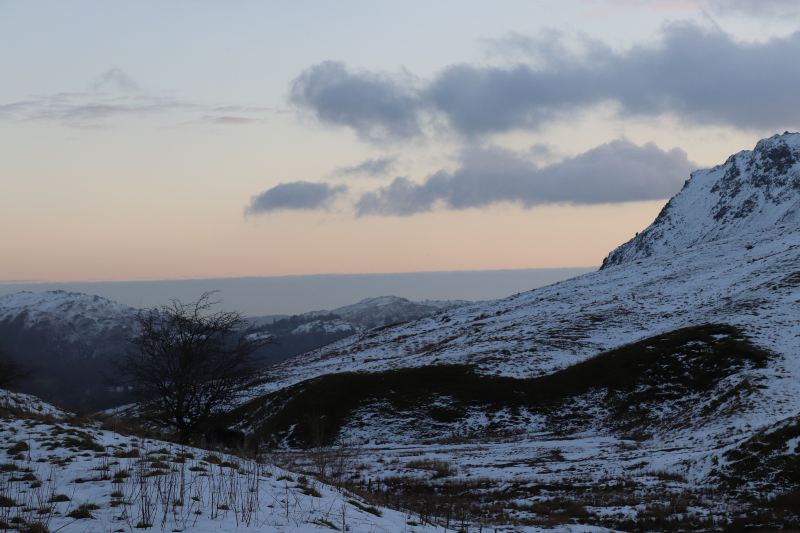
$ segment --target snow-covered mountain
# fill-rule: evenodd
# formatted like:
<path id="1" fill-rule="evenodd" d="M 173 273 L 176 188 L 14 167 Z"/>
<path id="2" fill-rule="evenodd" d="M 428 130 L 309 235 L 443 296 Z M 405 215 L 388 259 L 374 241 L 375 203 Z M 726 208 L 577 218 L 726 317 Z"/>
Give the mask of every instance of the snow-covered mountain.
<path id="1" fill-rule="evenodd" d="M 258 317 L 250 319 L 255 334 L 270 335 L 274 342 L 261 350 L 260 355 L 267 361 L 272 363 L 282 361 L 293 356 L 310 351 L 366 330 L 415 320 L 468 303 L 460 300 L 445 301 L 429 300 L 418 302 L 395 296 L 382 296 L 362 300 L 354 304 L 330 310 L 311 311 L 299 315 L 270 317 Z"/>
<path id="2" fill-rule="evenodd" d="M 429 489 L 440 495 L 466 489 L 478 511 L 518 523 L 537 524 L 579 501 L 581 521 L 623 529 L 669 523 L 696 530 L 729 523 L 741 509 L 752 523 L 796 526 L 800 518 L 790 510 L 800 494 L 800 461 L 796 446 L 800 435 L 800 135 L 788 133 L 760 141 L 753 151 L 740 152 L 719 167 L 696 172 L 651 226 L 609 255 L 602 270 L 498 301 L 464 306 L 400 326 L 363 332 L 281 364 L 252 389 L 252 399 L 231 414 L 238 427 L 290 447 L 330 443 L 359 443 L 365 484 L 411 498 Z M 463 479 L 482 479 L 470 493 Z M 420 470 L 435 473 L 421 485 Z M 769 501 L 753 496 L 760 491 Z"/>
<path id="3" fill-rule="evenodd" d="M 25 390 L 61 404 L 85 409 L 115 402 L 115 394 L 107 389 L 109 374 L 114 373 L 113 360 L 128 349 L 128 343 L 133 330 L 136 313 L 135 309 L 98 296 L 62 291 L 24 292 L 0 296 L 0 351 L 19 362 L 27 375 L 19 385 Z"/>
<path id="4" fill-rule="evenodd" d="M 436 313 L 442 310 L 460 306 L 469 302 L 458 300 L 426 300 L 418 302 L 395 296 L 380 296 L 382 297 L 367 298 L 355 304 L 345 306 L 329 311 L 318 311 L 310 314 L 315 315 L 323 315 L 328 314 L 336 316 L 360 329 L 367 329 L 395 324 L 419 319 Z"/>
<path id="5" fill-rule="evenodd" d="M 753 151 L 742 151 L 732 156 L 722 165 L 694 172 L 681 191 L 667 203 L 653 224 L 630 241 L 611 252 L 604 262 L 604 267 L 652 256 L 674 253 L 710 242 L 731 238 L 741 234 L 757 235 L 761 233 L 778 234 L 795 230 L 800 219 L 800 172 L 796 171 L 800 158 L 800 133 L 786 133 L 759 141 Z"/>
<path id="6" fill-rule="evenodd" d="M 25 291 L 16 293 L 0 296 L 0 322 L 5 323 L 14 322 L 27 329 L 47 329 L 50 335 L 57 336 L 62 344 L 72 344 L 84 346 L 94 337 L 112 336 L 129 331 L 136 309 L 99 296 L 73 292 L 61 291 L 31 292 Z M 81 356 L 86 355 L 85 350 L 81 349 Z"/>

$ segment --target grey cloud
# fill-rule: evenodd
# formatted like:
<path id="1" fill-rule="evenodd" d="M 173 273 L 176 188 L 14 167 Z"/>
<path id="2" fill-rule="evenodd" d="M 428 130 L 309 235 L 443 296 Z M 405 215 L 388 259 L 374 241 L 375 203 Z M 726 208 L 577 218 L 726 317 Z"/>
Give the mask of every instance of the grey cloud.
<path id="1" fill-rule="evenodd" d="M 793 68 L 800 51 L 800 33 L 755 44 L 739 43 L 720 31 L 708 31 L 693 25 L 678 25 L 666 28 L 661 44 L 654 46 L 638 46 L 621 53 L 597 46 L 591 53 L 592 61 L 574 60 L 569 57 L 560 65 L 538 70 L 524 64 L 509 68 L 483 68 L 464 65 L 447 68 L 428 88 L 430 97 L 455 129 L 466 135 L 498 132 L 521 128 L 535 128 L 565 112 L 571 112 L 605 102 L 615 102 L 622 114 L 650 116 L 671 113 L 691 123 L 727 125 L 743 128 L 785 128 L 800 121 L 800 108 L 793 104 L 796 98 L 794 89 L 800 82 L 800 69 Z"/>
<path id="2" fill-rule="evenodd" d="M 454 210 L 482 207 L 501 202 L 516 203 L 526 208 L 557 203 L 580 204 L 612 203 L 667 198 L 677 191 L 694 165 L 689 161 L 685 152 L 679 149 L 664 151 L 652 143 L 640 146 L 625 140 L 616 140 L 549 166 L 539 167 L 523 155 L 497 148 L 483 148 L 463 152 L 457 169 L 453 171 L 439 171 L 418 184 L 404 177 L 398 177 L 388 186 L 363 194 L 355 206 L 357 215 L 388 215 L 407 216 L 432 210 L 439 205 Z"/>
<path id="3" fill-rule="evenodd" d="M 548 203 L 594 204 L 662 199 L 675 195 L 696 165 L 688 159 L 686 152 L 676 147 L 665 152 L 652 142 L 640 146 L 625 140 L 618 140 L 599 146 L 579 155 L 541 169 L 541 196 Z"/>
<path id="4" fill-rule="evenodd" d="M 446 68 L 425 85 L 418 89 L 378 74 L 348 71 L 341 63 L 324 63 L 308 69 L 292 85 L 292 102 L 313 112 L 322 122 L 349 127 L 366 139 L 418 136 L 425 116 L 442 117 L 453 130 L 468 138 L 518 129 L 533 129 L 597 105 L 612 104 L 621 115 L 652 116 L 670 114 L 692 124 L 731 126 L 744 129 L 790 129 L 800 121 L 800 106 L 796 106 L 796 87 L 800 86 L 800 69 L 795 68 L 800 52 L 800 32 L 755 43 L 739 42 L 728 34 L 690 24 L 666 26 L 660 42 L 617 51 L 599 42 L 585 39 L 575 48 L 544 40 L 514 36 L 514 47 L 523 48 L 536 66 L 529 62 L 506 66 L 453 65 Z"/>
<path id="5" fill-rule="evenodd" d="M 558 153 L 556 148 L 549 144 L 545 143 L 537 143 L 530 146 L 527 151 L 528 154 L 535 159 L 540 160 L 545 160 L 552 159 Z"/>
<path id="6" fill-rule="evenodd" d="M 253 197 L 245 210 L 246 215 L 272 212 L 282 210 L 307 210 L 327 208 L 335 197 L 345 192 L 348 188 L 343 185 L 334 186 L 324 183 L 317 183 L 302 181 L 296 181 L 279 184 Z"/>
<path id="7" fill-rule="evenodd" d="M 510 68 L 494 67 L 476 67 L 468 65 L 448 66 L 430 86 L 425 94 L 436 109 L 445 115 L 450 126 L 463 135 L 476 135 L 525 128 L 536 128 L 543 123 L 553 120 L 558 114 L 598 102 L 598 88 L 596 84 L 586 83 L 583 68 L 560 68 L 556 71 L 538 71 L 526 65 L 519 65 Z"/>
<path id="8" fill-rule="evenodd" d="M 612 88 L 616 99 L 620 102 L 625 112 L 643 115 L 671 112 L 689 122 L 704 124 L 727 125 L 743 128 L 786 129 L 800 121 L 800 108 L 796 104 L 795 88 L 800 84 L 800 69 L 795 68 L 800 52 L 800 32 L 761 43 L 738 43 L 722 32 L 705 32 L 694 26 L 675 26 L 667 33 L 662 48 L 635 48 L 624 56 L 613 60 L 611 71 L 601 82 Z"/>
<path id="9" fill-rule="evenodd" d="M 372 141 L 380 141 L 395 138 L 405 138 L 417 135 L 421 132 L 418 120 L 419 102 L 414 90 L 409 84 L 386 75 L 367 72 L 350 72 L 343 63 L 327 61 L 308 68 L 291 82 L 289 101 L 299 107 L 311 110 L 321 122 L 336 125 L 350 126 L 361 138 Z"/>
<path id="10" fill-rule="evenodd" d="M 355 165 L 351 166 L 341 167 L 333 173 L 337 176 L 356 176 L 377 177 L 386 175 L 396 166 L 397 160 L 397 156 L 388 156 L 384 157 L 367 159 Z"/>

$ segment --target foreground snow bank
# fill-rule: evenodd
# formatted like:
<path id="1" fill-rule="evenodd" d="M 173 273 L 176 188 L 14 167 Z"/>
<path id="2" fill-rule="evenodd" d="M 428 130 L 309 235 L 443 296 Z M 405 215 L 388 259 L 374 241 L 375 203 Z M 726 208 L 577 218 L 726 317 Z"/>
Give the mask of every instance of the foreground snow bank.
<path id="1" fill-rule="evenodd" d="M 374 506 L 358 497 L 273 466 L 160 441 L 120 435 L 114 432 L 62 423 L 46 423 L 39 420 L 9 417 L 0 420 L 0 441 L 5 449 L 0 457 L 0 529 L 42 527 L 34 531 L 96 532 L 146 530 L 171 531 L 265 531 L 296 532 L 345 530 L 359 532 L 423 532 L 443 529 L 419 525 L 408 514 Z"/>
<path id="2" fill-rule="evenodd" d="M 10 390 L 0 389 L 0 409 L 17 412 L 28 413 L 38 416 L 51 417 L 61 419 L 68 417 L 70 414 L 48 403 L 33 395 L 9 391 Z"/>

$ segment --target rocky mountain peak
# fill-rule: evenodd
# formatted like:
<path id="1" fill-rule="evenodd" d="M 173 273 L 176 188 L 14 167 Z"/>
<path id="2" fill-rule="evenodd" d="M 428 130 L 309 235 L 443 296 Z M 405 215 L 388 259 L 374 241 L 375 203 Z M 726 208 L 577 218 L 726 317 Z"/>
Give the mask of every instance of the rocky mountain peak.
<path id="1" fill-rule="evenodd" d="M 653 223 L 635 237 L 611 252 L 603 263 L 603 268 L 657 255 L 673 253 L 704 243 L 721 239 L 736 238 L 755 242 L 763 231 L 795 232 L 800 228 L 800 133 L 786 133 L 760 140 L 753 150 L 739 152 L 729 157 L 722 165 L 693 172 L 680 192 L 669 201 Z"/>

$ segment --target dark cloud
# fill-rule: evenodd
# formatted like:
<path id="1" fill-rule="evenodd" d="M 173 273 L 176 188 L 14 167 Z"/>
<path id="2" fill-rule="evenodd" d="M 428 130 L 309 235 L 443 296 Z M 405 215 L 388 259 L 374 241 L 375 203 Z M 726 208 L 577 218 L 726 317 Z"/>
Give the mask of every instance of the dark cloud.
<path id="1" fill-rule="evenodd" d="M 415 92 L 405 80 L 398 80 L 387 75 L 367 72 L 350 72 L 343 63 L 327 61 L 308 68 L 292 81 L 290 89 L 290 102 L 302 108 L 311 110 L 320 121 L 328 124 L 351 127 L 362 138 L 373 141 L 380 141 L 393 138 L 405 138 L 419 134 L 418 114 L 419 102 Z"/>
<path id="2" fill-rule="evenodd" d="M 792 104 L 800 78 L 800 70 L 792 67 L 800 53 L 800 33 L 756 44 L 740 43 L 721 31 L 706 31 L 692 24 L 666 28 L 661 44 L 654 46 L 641 46 L 619 53 L 598 45 L 593 48 L 590 61 L 576 60 L 567 54 L 562 64 L 542 69 L 521 65 L 511 68 L 492 68 L 463 65 L 447 68 L 428 88 L 431 99 L 456 130 L 467 135 L 506 131 L 519 128 L 535 128 L 565 112 L 570 112 L 605 102 L 615 102 L 622 114 L 651 116 L 662 114 L 672 114 L 692 123 L 735 126 L 742 128 L 783 128 L 800 121 L 800 107 Z"/>
<path id="3" fill-rule="evenodd" d="M 464 64 L 447 67 L 426 85 L 418 89 L 378 74 L 348 71 L 341 63 L 323 63 L 306 70 L 292 85 L 292 102 L 313 112 L 323 122 L 352 128 L 363 138 L 409 137 L 421 133 L 421 119 L 428 113 L 443 118 L 452 129 L 467 137 L 524 129 L 536 129 L 545 124 L 601 104 L 613 104 L 621 115 L 654 116 L 669 114 L 694 124 L 731 126 L 746 129 L 788 129 L 800 122 L 800 106 L 796 106 L 796 87 L 800 86 L 800 69 L 796 68 L 800 50 L 800 32 L 755 43 L 740 42 L 722 31 L 686 24 L 666 26 L 660 42 L 617 51 L 597 41 L 583 40 L 577 48 L 558 44 L 558 34 L 549 39 L 514 37 L 513 48 L 524 50 L 532 61 L 508 66 L 480 66 Z"/>
<path id="4" fill-rule="evenodd" d="M 547 204 L 595 204 L 660 199 L 668 197 L 676 193 L 694 165 L 689 161 L 685 152 L 679 149 L 664 151 L 652 143 L 640 146 L 625 140 L 616 140 L 549 166 L 539 167 L 523 155 L 497 148 L 482 148 L 463 152 L 457 169 L 453 171 L 440 171 L 430 176 L 421 185 L 400 176 L 387 186 L 363 195 L 356 204 L 356 215 L 389 215 L 406 216 L 428 211 L 439 205 L 449 209 L 461 209 L 482 207 L 501 202 L 515 203 L 527 208 Z"/>
<path id="5" fill-rule="evenodd" d="M 339 176 L 370 177 L 378 177 L 386 175 L 396 166 L 397 160 L 397 156 L 389 156 L 385 157 L 367 159 L 355 165 L 351 166 L 341 167 L 334 172 L 334 175 Z"/>
<path id="6" fill-rule="evenodd" d="M 537 143 L 530 146 L 527 151 L 527 154 L 537 162 L 551 161 L 559 157 L 559 153 L 558 149 L 551 145 L 546 143 Z"/>
<path id="7" fill-rule="evenodd" d="M 324 183 L 317 183 L 302 181 L 296 181 L 279 184 L 253 197 L 245 210 L 246 215 L 272 212 L 282 210 L 306 210 L 327 208 L 335 197 L 345 192 L 348 188 L 343 185 L 334 186 Z"/>
<path id="8" fill-rule="evenodd" d="M 451 127 L 460 133 L 467 136 L 527 128 L 535 129 L 541 124 L 552 120 L 560 113 L 598 102 L 598 88 L 596 84 L 585 83 L 583 70 L 560 68 L 556 71 L 538 71 L 526 65 L 520 65 L 509 68 L 495 67 L 477 67 L 469 65 L 458 65 L 446 68 L 426 90 L 426 97 L 438 111 L 445 115 Z"/>

